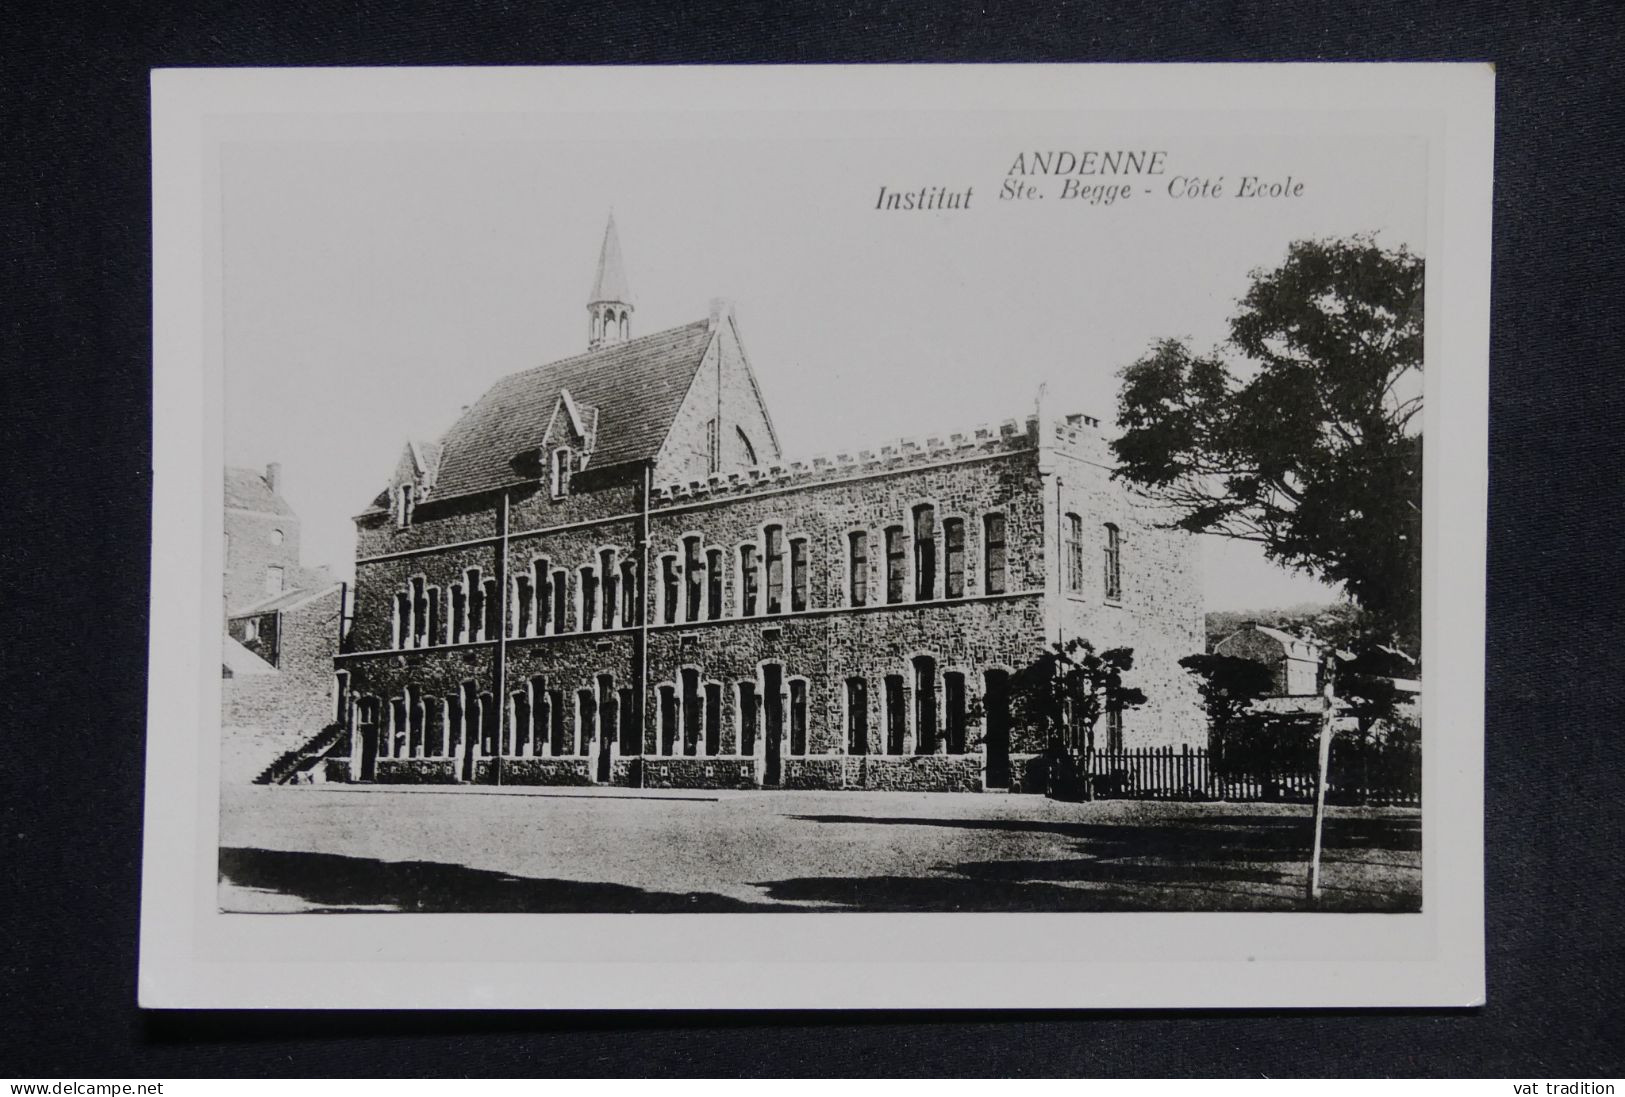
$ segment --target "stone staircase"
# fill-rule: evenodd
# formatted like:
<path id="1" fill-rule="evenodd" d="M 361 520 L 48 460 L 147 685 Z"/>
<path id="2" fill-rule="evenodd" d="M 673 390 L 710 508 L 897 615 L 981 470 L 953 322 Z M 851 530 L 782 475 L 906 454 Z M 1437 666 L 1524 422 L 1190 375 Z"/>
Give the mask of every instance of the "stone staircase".
<path id="1" fill-rule="evenodd" d="M 321 765 L 326 758 L 347 744 L 342 724 L 333 723 L 298 746 L 281 754 L 254 778 L 255 784 L 288 784 L 314 780 L 322 780 Z"/>

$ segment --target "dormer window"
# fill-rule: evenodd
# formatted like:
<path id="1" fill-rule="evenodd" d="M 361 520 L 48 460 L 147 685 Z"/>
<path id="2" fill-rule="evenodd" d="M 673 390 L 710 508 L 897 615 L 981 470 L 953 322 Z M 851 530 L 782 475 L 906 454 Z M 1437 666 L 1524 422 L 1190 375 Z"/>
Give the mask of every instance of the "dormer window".
<path id="1" fill-rule="evenodd" d="M 398 487 L 396 501 L 396 519 L 398 527 L 405 528 L 411 524 L 414 505 L 414 487 L 410 484 L 403 484 Z"/>
<path id="2" fill-rule="evenodd" d="M 550 485 L 552 497 L 556 499 L 565 497 L 569 493 L 570 481 L 574 465 L 574 455 L 568 447 L 559 447 L 552 452 L 550 471 Z"/>

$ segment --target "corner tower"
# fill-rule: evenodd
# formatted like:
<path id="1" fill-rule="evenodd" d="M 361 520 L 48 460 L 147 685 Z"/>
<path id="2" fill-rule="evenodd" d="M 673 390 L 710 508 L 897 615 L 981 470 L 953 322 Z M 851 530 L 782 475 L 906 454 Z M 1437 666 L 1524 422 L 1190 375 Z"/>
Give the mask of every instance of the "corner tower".
<path id="1" fill-rule="evenodd" d="M 630 338 L 630 316 L 634 309 L 626 280 L 615 221 L 612 213 L 606 225 L 594 282 L 589 297 L 589 350 L 595 350 L 624 342 Z"/>

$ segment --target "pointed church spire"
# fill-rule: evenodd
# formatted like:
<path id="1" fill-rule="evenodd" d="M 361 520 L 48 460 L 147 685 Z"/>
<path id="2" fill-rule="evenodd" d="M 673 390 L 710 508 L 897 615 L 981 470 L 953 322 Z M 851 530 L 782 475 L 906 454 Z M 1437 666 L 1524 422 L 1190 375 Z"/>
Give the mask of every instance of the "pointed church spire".
<path id="1" fill-rule="evenodd" d="M 589 296 L 589 349 L 597 349 L 624 341 L 630 337 L 630 317 L 633 307 L 624 271 L 619 241 L 614 218 L 611 212 L 605 230 L 593 286 Z"/>

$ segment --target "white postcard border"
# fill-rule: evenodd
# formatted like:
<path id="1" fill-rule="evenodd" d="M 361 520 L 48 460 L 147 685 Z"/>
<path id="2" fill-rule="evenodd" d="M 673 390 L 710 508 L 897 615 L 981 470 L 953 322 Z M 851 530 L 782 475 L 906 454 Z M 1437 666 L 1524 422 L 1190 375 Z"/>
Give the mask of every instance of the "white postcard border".
<path id="1" fill-rule="evenodd" d="M 1463 1006 L 1483 1002 L 1482 784 L 1484 581 L 1493 72 L 1482 65 L 962 66 L 677 69 L 201 70 L 156 72 L 153 77 L 154 466 L 152 608 L 139 1002 L 146 1007 L 486 1008 Z M 219 429 L 220 378 L 204 365 L 218 360 L 218 281 L 205 269 L 213 143 L 223 119 L 356 114 L 475 116 L 483 114 L 660 109 L 696 112 L 1050 110 L 1061 100 L 1110 111 L 1411 112 L 1418 132 L 1431 133 L 1428 237 L 1425 629 L 1424 908 L 1420 914 L 1095 914 L 455 915 L 236 915 L 216 910 L 219 700 L 217 609 L 200 577 L 218 573 Z M 574 941 L 568 962 L 500 945 L 539 916 L 558 922 L 551 939 Z M 625 918 L 637 919 L 636 948 L 626 948 Z"/>

